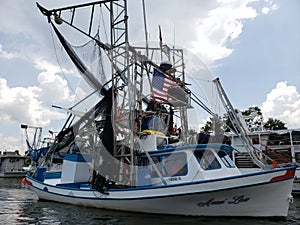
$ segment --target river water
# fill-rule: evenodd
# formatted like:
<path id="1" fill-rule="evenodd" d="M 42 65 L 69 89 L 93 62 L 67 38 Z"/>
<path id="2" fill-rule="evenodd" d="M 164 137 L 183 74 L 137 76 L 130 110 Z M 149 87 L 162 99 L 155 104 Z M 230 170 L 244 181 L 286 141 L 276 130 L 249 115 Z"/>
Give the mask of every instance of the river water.
<path id="1" fill-rule="evenodd" d="M 81 207 L 53 202 L 39 201 L 34 193 L 21 187 L 21 179 L 11 178 L 0 178 L 0 224 L 7 225 L 19 224 L 23 225 L 30 224 L 46 224 L 57 225 L 64 224 L 105 225 L 152 225 L 157 224 L 161 225 L 166 224 L 170 225 L 179 224 L 191 225 L 195 224 L 200 225 L 222 225 L 226 224 L 235 225 L 281 225 L 286 224 L 293 225 L 300 224 L 300 197 L 295 196 L 294 203 L 290 206 L 289 214 L 286 220 L 259 219 L 231 218 L 218 218 L 196 217 L 183 217 L 177 216 L 155 215 L 136 213 L 131 213 L 98 209 Z"/>

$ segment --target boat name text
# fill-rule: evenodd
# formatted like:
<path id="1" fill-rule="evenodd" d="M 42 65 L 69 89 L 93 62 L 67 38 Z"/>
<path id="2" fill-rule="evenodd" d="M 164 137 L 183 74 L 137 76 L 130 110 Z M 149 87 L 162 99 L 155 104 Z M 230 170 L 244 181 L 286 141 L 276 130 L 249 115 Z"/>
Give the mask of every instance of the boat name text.
<path id="1" fill-rule="evenodd" d="M 202 202 L 198 202 L 197 205 L 198 207 L 202 207 L 207 206 L 207 207 L 215 205 L 232 204 L 238 204 L 240 203 L 249 201 L 251 199 L 248 197 L 243 196 L 245 195 L 237 195 L 239 196 L 235 196 L 230 199 L 216 200 L 218 199 L 211 198 L 206 201 Z"/>

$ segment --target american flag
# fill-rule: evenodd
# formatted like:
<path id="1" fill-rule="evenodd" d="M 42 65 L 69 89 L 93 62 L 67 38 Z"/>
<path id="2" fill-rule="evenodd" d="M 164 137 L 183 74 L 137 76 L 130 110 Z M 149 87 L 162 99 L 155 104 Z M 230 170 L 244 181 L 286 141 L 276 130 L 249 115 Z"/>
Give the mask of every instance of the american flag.
<path id="1" fill-rule="evenodd" d="M 162 101 L 163 102 L 167 102 L 168 100 L 168 91 L 170 87 L 178 86 L 176 85 L 176 81 L 170 77 L 167 76 L 162 72 L 156 69 L 154 69 L 153 74 L 152 83 L 153 91 L 153 95 L 152 97 L 156 100 Z"/>

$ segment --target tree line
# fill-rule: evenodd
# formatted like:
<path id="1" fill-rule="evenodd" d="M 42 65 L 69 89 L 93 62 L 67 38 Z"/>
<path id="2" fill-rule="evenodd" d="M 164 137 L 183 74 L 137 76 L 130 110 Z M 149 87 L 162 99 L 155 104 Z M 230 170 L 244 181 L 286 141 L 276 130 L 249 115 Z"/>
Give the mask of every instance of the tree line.
<path id="1" fill-rule="evenodd" d="M 274 118 L 268 118 L 266 122 L 264 122 L 264 119 L 260 108 L 256 106 L 252 107 L 250 107 L 246 110 L 240 112 L 236 109 L 236 113 L 240 114 L 244 120 L 245 124 L 249 130 L 249 131 L 260 130 L 287 130 L 286 123 L 278 119 Z M 226 114 L 222 117 L 211 117 L 201 129 L 202 132 L 209 133 L 213 131 L 217 133 L 219 132 L 224 133 L 224 132 L 228 132 L 233 129 L 233 127 L 229 118 L 227 114 Z"/>

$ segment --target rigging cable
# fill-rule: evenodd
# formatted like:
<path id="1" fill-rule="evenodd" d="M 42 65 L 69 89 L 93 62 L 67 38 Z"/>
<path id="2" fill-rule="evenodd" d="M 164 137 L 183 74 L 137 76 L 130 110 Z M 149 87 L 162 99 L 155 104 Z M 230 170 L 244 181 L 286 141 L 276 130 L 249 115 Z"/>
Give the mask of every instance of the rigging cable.
<path id="1" fill-rule="evenodd" d="M 61 72 L 64 78 L 67 82 L 68 85 L 72 92 L 73 92 L 74 96 L 76 96 L 76 93 L 72 86 L 71 87 L 70 83 L 65 74 L 63 71 L 63 69 L 60 63 L 57 52 L 54 39 L 53 35 L 53 31 L 51 25 L 50 26 L 50 31 L 54 49 L 57 62 L 61 70 Z M 84 102 L 83 104 L 87 107 L 88 107 Z"/>
<path id="2" fill-rule="evenodd" d="M 75 96 L 75 92 L 74 90 L 70 84 L 70 83 L 65 74 L 59 60 L 56 47 L 55 44 L 54 38 L 53 35 L 53 31 L 51 27 L 51 26 L 50 24 L 50 29 L 51 37 L 54 49 L 57 62 L 60 68 L 62 74 L 65 80 L 66 80 L 69 87 Z"/>
<path id="3" fill-rule="evenodd" d="M 107 43 L 108 41 L 108 37 L 105 24 L 104 21 L 103 13 L 101 4 L 100 7 L 100 11 L 101 19 L 104 30 L 106 41 Z M 99 27 L 100 25 L 100 21 L 99 22 Z M 99 19 L 100 20 L 100 16 Z"/>

